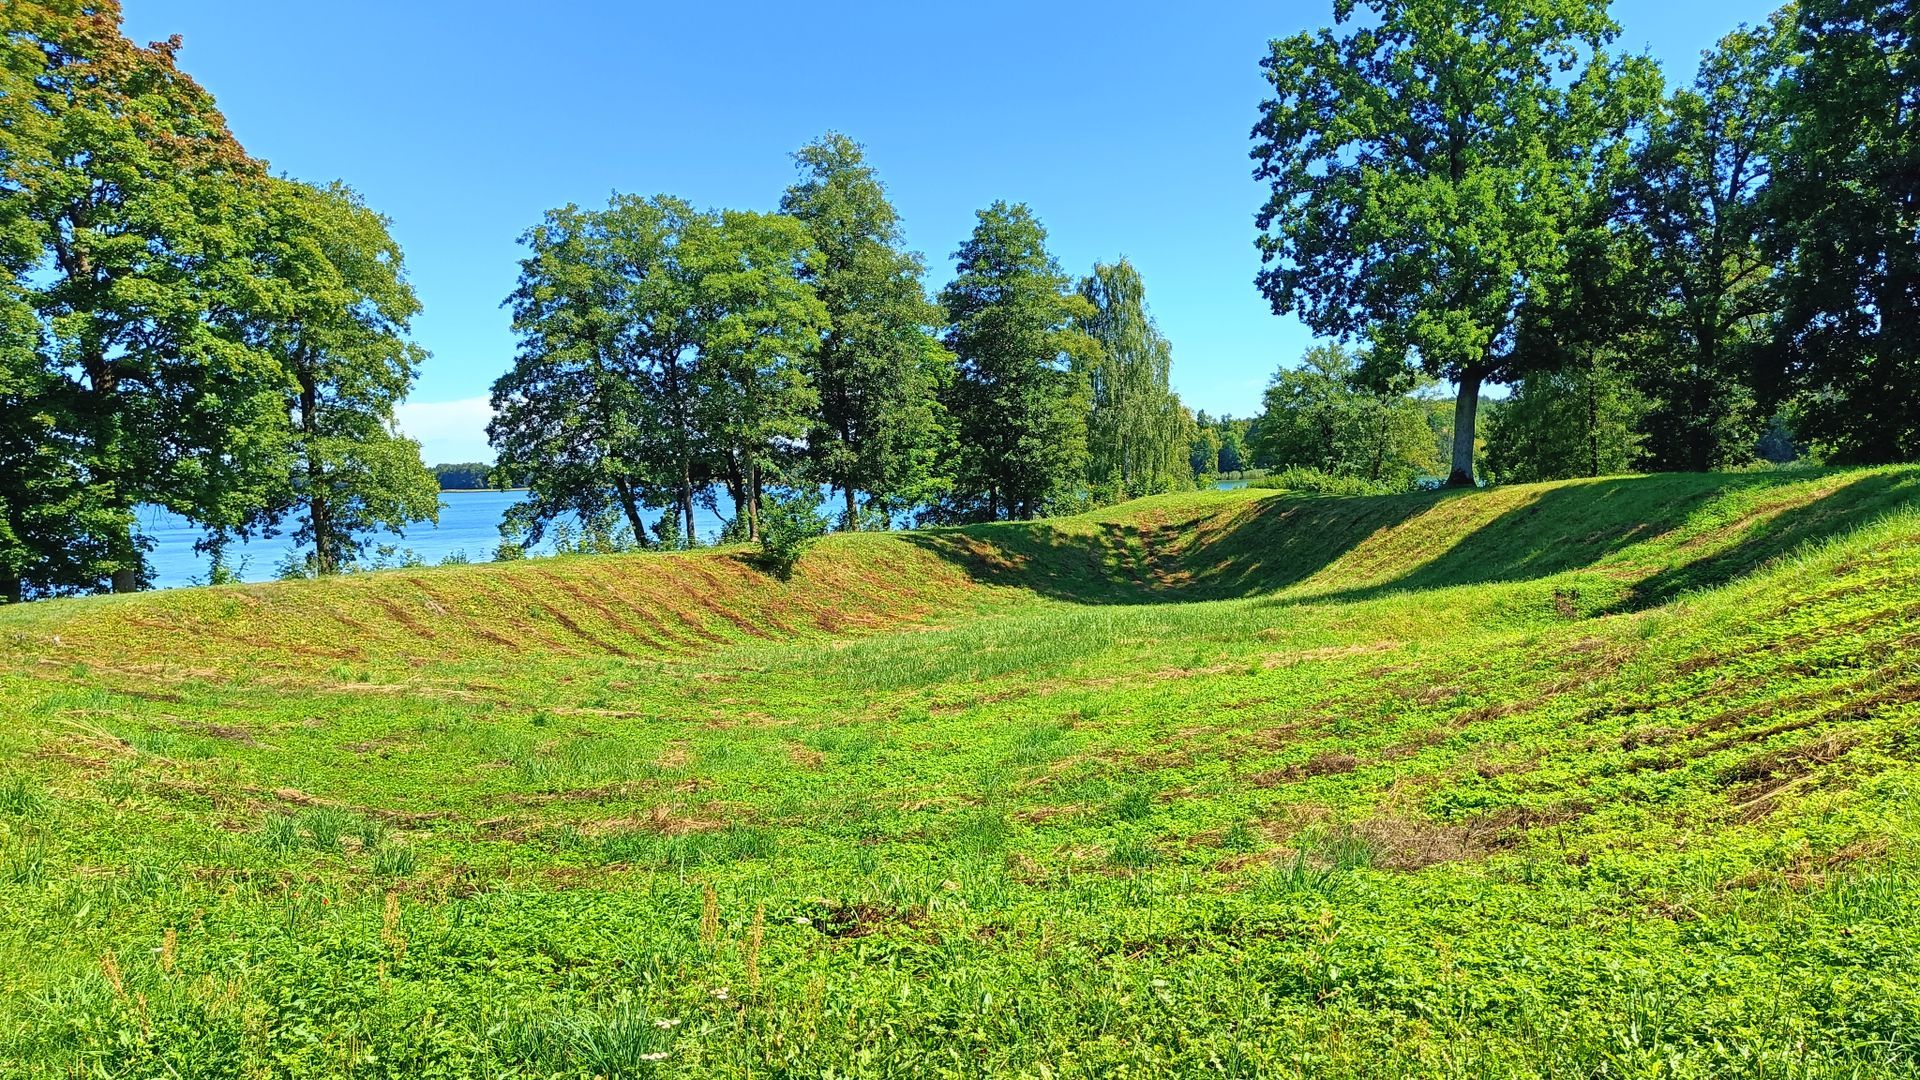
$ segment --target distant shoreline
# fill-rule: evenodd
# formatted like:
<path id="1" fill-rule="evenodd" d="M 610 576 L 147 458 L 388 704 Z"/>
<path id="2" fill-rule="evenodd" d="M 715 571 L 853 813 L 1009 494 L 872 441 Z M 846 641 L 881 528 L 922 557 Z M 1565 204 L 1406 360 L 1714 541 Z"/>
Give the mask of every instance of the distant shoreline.
<path id="1" fill-rule="evenodd" d="M 499 488 L 484 487 L 480 488 L 439 488 L 441 494 L 456 493 L 482 493 L 505 492 L 523 492 L 530 489 L 523 487 Z"/>

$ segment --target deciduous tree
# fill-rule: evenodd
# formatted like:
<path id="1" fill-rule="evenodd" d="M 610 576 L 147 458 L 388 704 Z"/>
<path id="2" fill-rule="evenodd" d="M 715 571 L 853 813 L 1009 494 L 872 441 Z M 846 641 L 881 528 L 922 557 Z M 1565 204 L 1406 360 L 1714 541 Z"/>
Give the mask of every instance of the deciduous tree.
<path id="1" fill-rule="evenodd" d="M 519 285 L 508 301 L 519 343 L 513 366 L 493 386 L 494 419 L 487 429 L 501 477 L 526 485 L 528 497 L 509 514 L 502 531 L 536 544 L 550 523 L 571 516 L 590 522 L 617 512 L 637 542 L 647 537 L 642 508 L 671 506 L 679 520 L 677 537 L 692 538 L 695 485 L 707 482 L 698 445 L 693 292 L 679 257 L 679 245 L 698 214 L 682 199 L 616 196 L 603 212 L 570 206 L 554 211 L 521 238 L 529 253 L 522 261 Z"/>
<path id="2" fill-rule="evenodd" d="M 1088 481 L 1110 499 L 1131 498 L 1187 486 L 1192 476 L 1187 460 L 1192 436 L 1190 419 L 1170 385 L 1171 346 L 1147 312 L 1144 283 L 1136 269 L 1124 258 L 1114 264 L 1096 264 L 1092 274 L 1080 282 L 1079 291 L 1091 310 L 1079 325 L 1099 347 L 1083 367 L 1088 378 L 1091 407 L 1088 422 Z"/>
<path id="3" fill-rule="evenodd" d="M 698 440 L 730 487 L 746 539 L 758 540 L 763 487 L 767 481 L 793 482 L 821 401 L 806 367 L 828 322 L 828 311 L 801 274 L 819 262 L 804 224 L 789 216 L 730 210 L 708 218 L 694 218 L 681 245 L 681 261 L 694 305 L 689 318 L 689 336 L 696 351 Z"/>
<path id="4" fill-rule="evenodd" d="M 178 38 L 140 48 L 123 37 L 114 0 L 13 0 L 0 10 L 6 85 L 0 93 L 0 218 L 14 253 L 10 289 L 38 323 L 34 338 L 42 363 L 22 384 L 51 408 L 32 408 L 30 425 L 54 421 L 62 450 L 81 481 L 88 510 L 76 520 L 75 550 L 89 553 L 54 576 L 70 584 L 109 583 L 116 592 L 137 588 L 144 578 L 143 548 L 134 530 L 134 506 L 154 502 L 217 530 L 256 515 L 283 450 L 282 373 L 273 359 L 243 341 L 234 330 L 254 291 L 245 230 L 260 194 L 262 170 L 232 137 L 210 96 L 175 66 Z"/>
<path id="5" fill-rule="evenodd" d="M 1273 377 L 1263 399 L 1264 411 L 1255 427 L 1257 454 L 1275 468 L 1300 467 L 1402 488 L 1436 468 L 1435 448 L 1424 405 L 1403 393 L 1381 392 L 1362 386 L 1357 360 L 1340 345 L 1320 345 L 1309 349 L 1298 366 L 1281 368 Z"/>
<path id="6" fill-rule="evenodd" d="M 952 378 L 953 359 L 932 334 L 941 312 L 924 294 L 922 257 L 905 249 L 898 215 L 859 143 L 831 131 L 794 154 L 802 178 L 786 191 L 780 209 L 804 222 L 819 258 L 803 271 L 825 305 L 829 320 L 809 368 L 819 395 L 818 415 L 805 443 L 822 480 L 840 491 L 844 502 L 843 527 L 860 527 L 862 494 L 883 521 L 900 509 L 937 500 L 950 483 L 938 470 L 949 431 L 940 398 Z"/>
<path id="7" fill-rule="evenodd" d="M 299 521 L 295 542 L 311 546 L 310 567 L 320 575 L 350 567 L 376 529 L 400 533 L 410 523 L 438 520 L 438 484 L 421 460 L 419 444 L 396 431 L 393 410 L 408 392 L 427 353 L 408 337 L 410 321 L 421 307 L 405 277 L 401 250 L 390 234 L 388 222 L 342 184 L 318 188 L 289 180 L 271 179 L 255 255 L 264 283 L 248 316 L 254 342 L 279 360 L 290 379 L 285 403 L 293 438 L 285 477 Z"/>
<path id="8" fill-rule="evenodd" d="M 1658 81 L 1649 62 L 1615 60 L 1605 50 L 1618 31 L 1601 2 L 1578 0 L 1336 0 L 1334 29 L 1276 40 L 1263 64 L 1273 92 L 1254 131 L 1256 174 L 1272 191 L 1256 218 L 1265 267 L 1256 281 L 1277 312 L 1295 312 L 1318 332 L 1344 339 L 1365 337 L 1377 362 L 1409 362 L 1457 386 L 1451 484 L 1472 485 L 1476 411 L 1483 383 L 1517 377 L 1528 364 L 1515 345 L 1521 313 L 1531 294 L 1564 271 L 1564 233 L 1600 158 L 1615 152 Z"/>
<path id="9" fill-rule="evenodd" d="M 1778 226 L 1773 245 L 1781 260 L 1785 342 L 1781 390 L 1796 395 L 1800 434 L 1837 461 L 1873 463 L 1920 458 L 1920 124 L 1920 9 L 1910 0 L 1806 0 L 1800 7 L 1800 49 L 1805 53 L 1785 92 L 1792 124 L 1769 190 L 1768 209 Z"/>
<path id="10" fill-rule="evenodd" d="M 1770 335 L 1777 307 L 1773 263 L 1763 245 L 1768 211 L 1762 197 L 1787 133 L 1779 85 L 1794 64 L 1797 35 L 1791 11 L 1783 11 L 1761 28 L 1736 30 L 1705 56 L 1693 87 L 1677 89 L 1666 101 L 1620 184 L 1635 246 L 1630 264 L 1644 279 L 1652 306 L 1646 334 L 1635 350 L 1640 383 L 1650 402 L 1646 420 L 1648 462 L 1653 468 L 1707 470 L 1751 459 L 1763 422 L 1752 386 L 1753 349 Z"/>
<path id="11" fill-rule="evenodd" d="M 958 442 L 950 513 L 962 518 L 1033 518 L 1072 499 L 1083 484 L 1087 455 L 1088 384 L 1080 365 L 1090 361 L 1096 346 L 1074 323 L 1093 314 L 1046 248 L 1046 231 L 1025 205 L 996 202 L 980 212 L 971 237 L 956 253 L 957 275 L 941 294 L 949 325 L 945 342 L 959 361 L 958 375 L 950 394 L 949 410 L 957 420 Z"/>

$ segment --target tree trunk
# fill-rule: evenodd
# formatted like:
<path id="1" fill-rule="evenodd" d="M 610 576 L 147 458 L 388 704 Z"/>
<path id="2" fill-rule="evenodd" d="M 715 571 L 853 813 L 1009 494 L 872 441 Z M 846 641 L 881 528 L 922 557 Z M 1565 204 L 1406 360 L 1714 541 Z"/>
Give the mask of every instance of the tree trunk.
<path id="1" fill-rule="evenodd" d="M 860 527 L 855 491 L 850 481 L 844 488 L 845 508 L 845 528 L 852 531 L 858 531 Z"/>
<path id="2" fill-rule="evenodd" d="M 1586 388 L 1587 420 L 1587 429 L 1589 456 L 1589 477 L 1598 477 L 1600 473 L 1600 453 L 1598 427 L 1598 401 L 1597 372 L 1590 367 Z"/>
<path id="3" fill-rule="evenodd" d="M 750 457 L 743 455 L 746 460 L 745 471 L 746 509 L 748 540 L 756 543 L 760 538 L 759 527 L 760 495 L 760 477 L 757 465 Z"/>
<path id="4" fill-rule="evenodd" d="M 683 546 L 690 548 L 695 544 L 693 494 L 690 472 L 683 462 L 680 496 L 680 509 L 684 525 Z"/>
<path id="5" fill-rule="evenodd" d="M 303 371 L 299 376 L 301 419 L 301 429 L 305 440 L 306 480 L 309 516 L 315 544 L 315 570 L 322 576 L 334 574 L 339 568 L 323 463 L 318 452 L 317 387 L 311 373 Z"/>
<path id="6" fill-rule="evenodd" d="M 23 579 L 16 575 L 0 575 L 0 604 L 17 604 L 23 602 Z"/>
<path id="7" fill-rule="evenodd" d="M 106 491 L 106 502 L 110 507 L 127 515 L 129 521 L 122 535 L 114 538 L 115 556 L 127 564 L 110 575 L 110 589 L 115 594 L 138 591 L 140 559 L 131 519 L 132 502 L 126 498 L 120 442 L 114 413 L 119 374 L 100 352 L 95 353 L 81 361 L 90 389 L 86 405 L 91 411 L 91 436 L 93 443 L 93 464 Z"/>
<path id="8" fill-rule="evenodd" d="M 1481 388 L 1486 373 L 1479 366 L 1470 366 L 1463 370 L 1459 379 L 1454 418 L 1454 433 L 1451 470 L 1447 483 L 1449 487 L 1476 487 L 1477 483 L 1474 472 L 1475 428 Z"/>
<path id="9" fill-rule="evenodd" d="M 646 539 L 646 532 L 631 481 L 624 475 L 615 480 L 616 489 L 636 543 L 644 543 Z"/>

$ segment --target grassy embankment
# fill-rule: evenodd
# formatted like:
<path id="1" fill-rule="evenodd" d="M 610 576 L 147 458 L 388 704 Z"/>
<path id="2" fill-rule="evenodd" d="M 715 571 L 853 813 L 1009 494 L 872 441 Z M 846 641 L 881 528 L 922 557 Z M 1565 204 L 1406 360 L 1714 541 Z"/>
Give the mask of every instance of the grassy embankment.
<path id="1" fill-rule="evenodd" d="M 771 1075 L 1878 1076 L 1920 1073 L 1920 471 L 1613 479 L 1392 498 L 1307 499 L 1240 491 L 1164 497 L 1059 522 L 825 540 L 783 584 L 730 553 L 547 560 L 41 604 L 0 613 L 0 1073 L 11 1075 Z"/>

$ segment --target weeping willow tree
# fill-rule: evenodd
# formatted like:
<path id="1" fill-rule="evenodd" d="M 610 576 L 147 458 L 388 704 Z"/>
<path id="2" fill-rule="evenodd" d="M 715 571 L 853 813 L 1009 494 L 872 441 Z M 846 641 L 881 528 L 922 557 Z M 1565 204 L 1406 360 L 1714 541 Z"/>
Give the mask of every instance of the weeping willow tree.
<path id="1" fill-rule="evenodd" d="M 1091 390 L 1091 408 L 1088 421 L 1088 479 L 1096 495 L 1112 501 L 1176 489 L 1191 484 L 1189 455 L 1194 423 L 1169 385 L 1171 348 L 1147 312 L 1143 279 L 1124 257 L 1117 264 L 1096 264 L 1092 275 L 1082 280 L 1079 291 L 1091 306 L 1091 313 L 1082 318 L 1082 329 L 1101 346 L 1085 363 Z"/>

